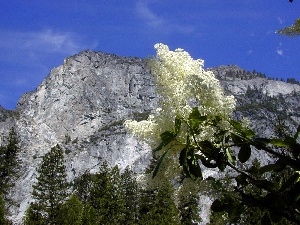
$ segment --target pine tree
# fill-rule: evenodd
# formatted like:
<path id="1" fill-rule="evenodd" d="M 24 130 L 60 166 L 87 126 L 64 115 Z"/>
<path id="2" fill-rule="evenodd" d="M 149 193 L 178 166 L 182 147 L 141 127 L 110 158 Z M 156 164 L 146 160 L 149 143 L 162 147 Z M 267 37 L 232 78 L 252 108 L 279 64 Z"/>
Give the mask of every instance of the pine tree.
<path id="1" fill-rule="evenodd" d="M 0 193 L 0 224 L 3 225 L 8 225 L 9 223 L 7 219 L 5 218 L 6 216 L 5 204 L 3 195 L 4 194 Z"/>
<path id="2" fill-rule="evenodd" d="M 4 205 L 5 205 L 2 193 L 0 195 L 0 224 L 4 224 L 5 220 L 5 213 L 6 215 L 5 211 L 5 207 Z"/>
<path id="3" fill-rule="evenodd" d="M 10 188 L 14 186 L 13 177 L 17 174 L 18 170 L 18 165 L 19 163 L 17 157 L 18 157 L 19 147 L 19 143 L 17 134 L 14 128 L 11 128 L 11 129 L 7 138 L 6 136 L 6 145 L 2 146 L 0 146 L 0 192 L 4 194 L 4 199 L 8 193 L 10 189 Z"/>
<path id="4" fill-rule="evenodd" d="M 60 221 L 61 221 L 60 225 L 80 225 L 82 224 L 83 212 L 83 205 L 82 203 L 74 193 L 65 203 L 62 208 L 62 212 Z"/>
<path id="5" fill-rule="evenodd" d="M 123 196 L 122 191 L 120 179 L 120 175 L 118 167 L 115 167 L 111 170 L 105 161 L 101 166 L 100 171 L 96 176 L 96 178 L 92 187 L 90 195 L 90 203 L 93 208 L 96 209 L 99 219 L 100 224 L 122 224 L 124 220 L 124 205 L 125 205 Z"/>
<path id="6" fill-rule="evenodd" d="M 139 224 L 159 225 L 161 224 L 170 225 L 174 225 L 179 224 L 178 210 L 177 209 L 174 200 L 174 192 L 170 182 L 165 182 L 157 187 L 153 189 L 148 187 L 142 194 L 140 204 L 140 215 Z"/>
<path id="7" fill-rule="evenodd" d="M 184 181 L 184 182 L 180 188 L 178 195 L 178 201 L 179 199 L 178 207 L 180 214 L 180 220 L 182 224 L 188 225 L 199 224 L 197 223 L 202 221 L 199 215 L 199 210 L 200 212 L 199 205 L 199 187 L 198 183 L 195 182 L 188 178 L 187 177 Z"/>
<path id="8" fill-rule="evenodd" d="M 129 167 L 126 167 L 125 171 L 121 174 L 121 179 L 123 190 L 125 197 L 125 217 L 124 219 L 125 223 L 123 224 L 137 224 L 138 214 L 138 210 L 139 194 L 140 192 L 139 187 L 135 178 L 134 178 L 132 170 L 131 171 Z"/>
<path id="9" fill-rule="evenodd" d="M 98 219 L 97 213 L 95 209 L 91 206 L 89 202 L 86 202 L 83 207 L 83 211 L 82 222 L 81 224 L 84 225 L 92 225 L 99 224 Z"/>
<path id="10" fill-rule="evenodd" d="M 151 210 L 154 206 L 155 197 L 156 193 L 157 190 L 151 189 L 148 187 L 147 187 L 141 191 L 141 195 L 139 201 L 139 205 L 138 224 L 144 225 L 142 224 L 150 224 L 148 225 L 156 224 L 155 222 L 155 218 L 152 217 Z"/>
<path id="11" fill-rule="evenodd" d="M 125 220 L 125 205 L 126 203 L 125 198 L 125 194 L 122 182 L 121 173 L 120 175 L 120 170 L 118 166 L 114 166 L 111 170 L 110 174 L 111 186 L 111 196 L 112 198 L 110 204 L 110 217 L 111 223 L 116 224 L 123 224 L 125 223 L 124 218 Z"/>
<path id="12" fill-rule="evenodd" d="M 46 223 L 45 219 L 42 214 L 41 209 L 36 203 L 31 203 L 27 210 L 26 211 L 24 219 L 23 218 L 24 225 L 46 225 Z"/>
<path id="13" fill-rule="evenodd" d="M 60 211 L 62 205 L 66 199 L 67 195 L 68 184 L 66 180 L 66 172 L 64 162 L 63 152 L 59 145 L 52 147 L 50 152 L 46 153 L 42 160 L 41 164 L 37 171 L 38 171 L 39 175 L 37 178 L 37 182 L 33 185 L 33 189 L 32 196 L 35 201 L 32 208 L 33 212 L 31 214 L 35 215 L 42 214 L 47 224 L 58 224 Z"/>

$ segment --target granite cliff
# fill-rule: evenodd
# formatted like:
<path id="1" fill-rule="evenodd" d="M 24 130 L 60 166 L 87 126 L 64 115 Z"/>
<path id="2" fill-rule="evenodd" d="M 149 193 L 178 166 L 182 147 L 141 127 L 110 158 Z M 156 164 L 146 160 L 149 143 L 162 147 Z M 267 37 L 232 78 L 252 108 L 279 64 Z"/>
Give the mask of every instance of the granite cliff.
<path id="1" fill-rule="evenodd" d="M 15 126 L 20 138 L 20 155 L 22 171 L 11 194 L 17 205 L 9 207 L 15 224 L 19 222 L 30 201 L 31 187 L 37 174 L 35 169 L 40 162 L 43 155 L 54 145 L 58 143 L 65 149 L 65 155 L 68 174 L 68 179 L 71 180 L 86 171 L 97 171 L 99 164 L 106 159 L 111 165 L 117 165 L 122 169 L 129 165 L 137 172 L 142 172 L 149 162 L 152 150 L 144 143 L 139 141 L 126 132 L 122 124 L 127 119 L 143 120 L 157 107 L 157 97 L 153 77 L 147 69 L 143 59 L 128 57 L 124 57 L 87 50 L 65 59 L 63 65 L 53 69 L 36 90 L 23 95 L 14 111 L 9 111 L 0 107 L 0 135 L 6 135 L 10 127 Z M 236 66 L 221 66 L 217 68 L 210 68 L 220 80 L 226 92 L 235 95 L 238 101 L 237 110 L 234 116 L 240 118 L 247 116 L 250 120 L 253 127 L 262 135 L 277 135 L 277 121 L 281 121 L 283 125 L 294 131 L 296 125 L 300 123 L 300 112 L 299 108 L 300 92 L 300 85 L 270 80 L 249 72 L 245 74 L 243 70 Z"/>

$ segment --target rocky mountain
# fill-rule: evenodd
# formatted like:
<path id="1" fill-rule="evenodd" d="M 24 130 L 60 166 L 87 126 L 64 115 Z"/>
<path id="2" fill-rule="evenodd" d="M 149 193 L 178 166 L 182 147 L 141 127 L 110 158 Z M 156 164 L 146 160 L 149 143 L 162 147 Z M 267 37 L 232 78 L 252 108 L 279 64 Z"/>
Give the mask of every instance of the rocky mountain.
<path id="1" fill-rule="evenodd" d="M 123 170 L 128 164 L 138 173 L 142 172 L 149 162 L 151 150 L 146 144 L 135 139 L 132 135 L 127 133 L 122 124 L 127 119 L 143 120 L 157 107 L 157 97 L 153 77 L 147 69 L 143 59 L 128 57 L 124 57 L 87 50 L 65 59 L 63 65 L 53 69 L 45 80 L 38 86 L 36 90 L 23 95 L 14 111 L 9 111 L 0 107 L 0 136 L 6 136 L 11 126 L 15 126 L 20 138 L 21 151 L 20 155 L 22 171 L 11 194 L 17 205 L 9 207 L 15 224 L 19 223 L 30 201 L 31 188 L 36 176 L 36 168 L 40 162 L 42 157 L 53 145 L 60 144 L 65 150 L 66 163 L 69 181 L 73 179 L 86 171 L 96 172 L 101 161 L 107 160 L 112 166 L 117 165 Z M 252 125 L 262 135 L 278 135 L 280 126 L 286 126 L 292 131 L 300 121 L 299 101 L 300 97 L 300 86 L 279 81 L 269 80 L 257 73 L 247 72 L 236 66 L 221 66 L 216 68 L 210 68 L 220 80 L 226 92 L 235 95 L 238 101 L 237 110 L 234 116 L 238 118 L 248 117 Z"/>

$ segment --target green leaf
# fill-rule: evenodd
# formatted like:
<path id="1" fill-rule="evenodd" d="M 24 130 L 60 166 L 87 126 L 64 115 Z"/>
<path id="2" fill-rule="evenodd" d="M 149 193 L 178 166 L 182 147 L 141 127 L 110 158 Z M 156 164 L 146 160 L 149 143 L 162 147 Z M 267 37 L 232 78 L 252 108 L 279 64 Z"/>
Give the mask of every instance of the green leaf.
<path id="1" fill-rule="evenodd" d="M 202 141 L 198 143 L 199 147 L 200 145 L 201 151 L 207 158 L 215 159 L 218 155 L 220 151 L 220 149 L 215 147 L 211 142 L 206 140 L 207 141 Z"/>
<path id="2" fill-rule="evenodd" d="M 214 212 L 223 212 L 227 210 L 228 205 L 223 203 L 223 202 L 220 201 L 222 200 L 217 199 L 212 203 L 211 208 L 211 210 Z"/>
<path id="3" fill-rule="evenodd" d="M 243 174 L 239 174 L 241 175 L 238 175 L 235 179 L 237 183 L 238 187 L 239 185 L 244 186 L 248 185 L 248 183 L 246 178 Z"/>
<path id="4" fill-rule="evenodd" d="M 264 144 L 266 144 L 270 143 L 270 139 L 266 138 L 255 138 L 254 141 L 257 142 Z"/>
<path id="5" fill-rule="evenodd" d="M 238 154 L 238 158 L 241 163 L 244 163 L 250 158 L 251 154 L 251 149 L 250 145 L 243 145 L 240 149 L 239 153 Z"/>
<path id="6" fill-rule="evenodd" d="M 290 146 L 290 147 L 292 151 L 293 156 L 296 158 L 299 156 L 300 152 L 300 144 L 295 141 L 296 142 L 292 144 L 294 145 Z"/>
<path id="7" fill-rule="evenodd" d="M 234 134 L 231 134 L 231 138 L 232 140 L 236 146 L 240 146 L 244 145 L 244 141 L 238 136 Z"/>
<path id="8" fill-rule="evenodd" d="M 297 172 L 295 173 L 288 178 L 286 182 L 281 185 L 283 186 L 281 186 L 279 191 L 283 191 L 287 189 L 292 187 L 298 180 L 300 176 L 300 174 Z"/>
<path id="9" fill-rule="evenodd" d="M 190 115 L 189 116 L 189 120 L 188 118 L 189 124 L 192 128 L 193 130 L 197 130 L 198 129 L 200 124 L 207 120 L 207 116 L 202 116 L 199 111 L 197 107 L 194 107 Z"/>
<path id="10" fill-rule="evenodd" d="M 157 164 L 153 172 L 152 178 L 154 178 L 156 175 L 159 169 L 162 162 L 168 153 L 170 149 L 166 150 L 168 151 L 165 151 L 163 155 L 162 155 L 157 163 Z"/>
<path id="11" fill-rule="evenodd" d="M 297 202 L 300 198 L 300 182 L 297 182 L 297 183 L 293 185 L 292 189 L 290 191 L 290 195 L 293 200 L 293 201 Z"/>
<path id="12" fill-rule="evenodd" d="M 263 174 L 263 173 L 279 170 L 284 169 L 286 166 L 284 164 L 276 163 L 274 164 L 269 164 L 264 166 L 259 169 L 259 172 Z"/>
<path id="13" fill-rule="evenodd" d="M 244 131 L 245 136 L 250 139 L 251 138 L 255 136 L 255 132 L 248 128 L 245 128 Z"/>
<path id="14" fill-rule="evenodd" d="M 164 132 L 160 135 L 160 136 L 163 142 L 167 142 L 173 139 L 174 137 L 174 133 L 171 131 L 166 131 Z"/>
<path id="15" fill-rule="evenodd" d="M 180 153 L 179 160 L 180 165 L 182 166 L 186 164 L 187 151 L 187 147 L 184 147 L 181 151 Z"/>
<path id="16" fill-rule="evenodd" d="M 300 131 L 300 125 L 299 125 L 296 132 L 294 136 L 294 140 L 296 141 L 299 135 Z"/>
<path id="17" fill-rule="evenodd" d="M 202 163 L 205 167 L 210 168 L 216 168 L 217 166 L 217 164 L 215 163 L 211 163 L 210 160 L 206 159 L 204 156 L 197 154 L 194 155 L 196 159 L 201 160 Z"/>
<path id="18" fill-rule="evenodd" d="M 176 117 L 175 120 L 175 133 L 178 134 L 180 130 L 182 122 L 182 120 L 178 117 Z"/>
<path id="19" fill-rule="evenodd" d="M 239 133 L 243 135 L 241 136 L 245 136 L 247 138 L 251 138 L 255 136 L 255 132 L 250 129 L 251 128 L 245 127 L 244 127 L 242 123 L 234 120 L 231 120 L 230 123 L 238 132 Z"/>
<path id="20" fill-rule="evenodd" d="M 216 126 L 219 125 L 219 124 L 222 119 L 220 116 L 216 116 L 212 121 L 212 125 Z"/>
<path id="21" fill-rule="evenodd" d="M 235 163 L 235 161 L 232 156 L 230 152 L 230 149 L 226 148 L 226 154 L 229 162 L 233 164 Z"/>
<path id="22" fill-rule="evenodd" d="M 242 123 L 234 120 L 231 120 L 229 121 L 232 126 L 238 131 L 242 131 L 243 128 Z"/>
<path id="23" fill-rule="evenodd" d="M 188 157 L 187 162 L 187 163 L 189 170 L 190 174 L 197 178 L 201 178 L 201 179 L 203 178 L 201 169 L 199 165 L 197 160 L 195 159 L 189 159 Z"/>
<path id="24" fill-rule="evenodd" d="M 153 150 L 155 152 L 160 150 L 165 146 L 169 144 L 169 143 L 175 139 L 176 135 L 177 134 L 173 134 L 175 133 L 171 131 L 167 131 L 163 132 L 160 136 L 162 141 L 158 147 Z"/>
<path id="25" fill-rule="evenodd" d="M 288 145 L 289 144 L 284 141 L 286 140 L 278 139 L 270 139 L 270 143 L 276 146 L 281 147 L 287 147 Z"/>

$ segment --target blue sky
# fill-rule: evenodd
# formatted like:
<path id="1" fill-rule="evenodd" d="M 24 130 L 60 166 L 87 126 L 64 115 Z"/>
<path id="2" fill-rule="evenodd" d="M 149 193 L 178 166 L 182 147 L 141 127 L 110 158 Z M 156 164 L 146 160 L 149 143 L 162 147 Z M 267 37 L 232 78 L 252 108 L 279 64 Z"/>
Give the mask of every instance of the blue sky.
<path id="1" fill-rule="evenodd" d="M 193 58 L 201 58 L 205 60 L 205 67 L 234 64 L 251 71 L 254 69 L 265 74 L 270 77 L 284 78 L 293 77 L 300 80 L 300 37 L 291 38 L 275 34 L 276 30 L 292 24 L 300 15 L 300 0 L 295 0 L 292 4 L 287 0 L 264 1 L 258 0 L 130 0 L 123 1 L 109 0 L 59 0 L 11 0 L 7 1 L 3 0 L 0 5 L 0 105 L 8 109 L 13 109 L 22 94 L 35 89 L 49 73 L 52 68 L 61 65 L 66 57 L 87 49 L 116 54 L 122 56 L 129 56 L 146 57 L 155 55 L 154 44 L 159 42 L 169 45 L 170 49 L 182 48 L 190 52 Z"/>

